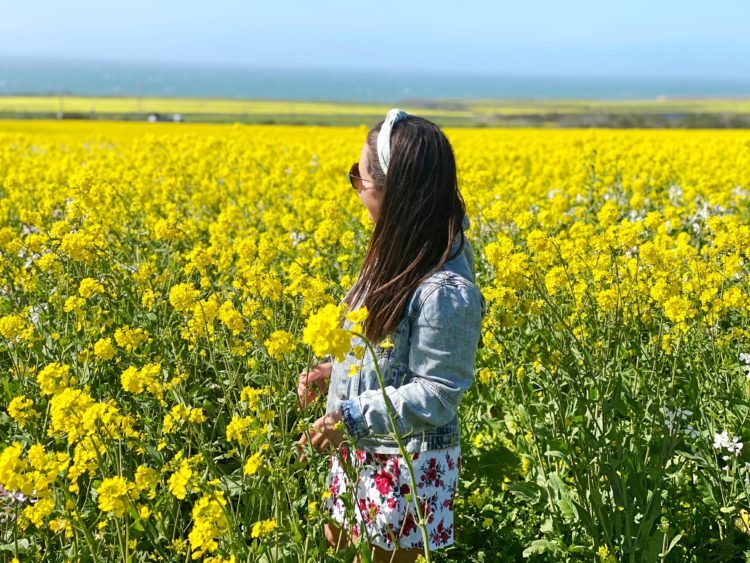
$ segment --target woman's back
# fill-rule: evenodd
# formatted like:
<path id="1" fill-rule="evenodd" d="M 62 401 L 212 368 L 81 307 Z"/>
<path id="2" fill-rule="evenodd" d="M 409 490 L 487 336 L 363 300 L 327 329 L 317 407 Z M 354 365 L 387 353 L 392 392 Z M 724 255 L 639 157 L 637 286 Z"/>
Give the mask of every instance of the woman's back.
<path id="1" fill-rule="evenodd" d="M 442 547 L 453 542 L 453 502 L 460 466 L 459 405 L 466 390 L 470 387 L 486 301 L 475 284 L 473 252 L 463 233 L 470 226 L 458 187 L 454 154 L 446 136 L 434 123 L 393 108 L 384 121 L 369 131 L 358 162 L 350 168 L 350 180 L 375 225 L 357 280 L 345 299 L 351 315 L 343 327 L 354 334 L 348 355 L 315 373 L 330 374 L 326 415 L 314 423 L 313 445 L 320 448 L 329 443 L 342 449 L 331 460 L 327 506 L 333 518 L 352 532 L 353 538 L 366 535 L 371 545 L 390 552 L 396 543 L 403 549 Z M 344 509 L 349 475 L 342 466 L 354 462 L 358 482 L 351 484 L 356 507 L 350 517 Z M 339 533 L 328 527 L 327 537 L 332 543 Z M 425 523 L 418 534 L 415 522 Z M 345 430 L 336 429 L 341 421 Z"/>

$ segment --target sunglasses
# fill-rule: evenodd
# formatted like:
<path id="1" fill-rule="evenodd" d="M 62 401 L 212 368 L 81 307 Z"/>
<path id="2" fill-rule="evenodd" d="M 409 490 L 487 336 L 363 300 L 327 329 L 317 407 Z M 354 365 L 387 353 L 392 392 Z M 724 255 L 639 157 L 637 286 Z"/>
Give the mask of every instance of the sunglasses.
<path id="1" fill-rule="evenodd" d="M 360 175 L 358 162 L 355 162 L 351 167 L 349 173 L 349 178 L 353 188 L 358 191 L 362 189 L 370 189 L 375 186 L 368 187 L 364 186 L 364 182 L 374 182 L 370 180 L 363 179 Z"/>

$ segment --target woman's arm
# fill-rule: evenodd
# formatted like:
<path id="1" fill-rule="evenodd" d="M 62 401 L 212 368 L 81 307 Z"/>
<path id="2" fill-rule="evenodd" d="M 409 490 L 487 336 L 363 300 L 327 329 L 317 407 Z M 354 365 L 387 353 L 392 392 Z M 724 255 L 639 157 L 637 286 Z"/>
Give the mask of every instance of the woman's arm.
<path id="1" fill-rule="evenodd" d="M 441 426 L 451 421 L 456 414 L 463 393 L 471 386 L 473 379 L 473 367 L 481 331 L 483 300 L 478 288 L 472 284 L 440 284 L 426 298 L 411 326 L 409 361 L 408 368 L 412 375 L 410 382 L 397 388 L 390 386 L 386 387 L 386 393 L 396 415 L 396 424 L 401 435 L 416 433 L 431 427 Z M 348 432 L 355 442 L 369 434 L 389 434 L 393 432 L 387 413 L 382 391 L 375 388 L 343 402 L 339 410 Z"/>

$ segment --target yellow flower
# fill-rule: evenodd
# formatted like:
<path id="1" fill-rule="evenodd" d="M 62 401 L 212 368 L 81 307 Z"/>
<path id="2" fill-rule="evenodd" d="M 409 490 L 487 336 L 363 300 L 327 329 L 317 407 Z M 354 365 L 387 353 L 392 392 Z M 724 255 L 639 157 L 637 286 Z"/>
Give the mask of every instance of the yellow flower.
<path id="1" fill-rule="evenodd" d="M 218 311 L 219 320 L 229 329 L 234 333 L 240 332 L 244 327 L 244 321 L 242 316 L 233 306 L 231 302 L 227 301 L 221 305 Z"/>
<path id="2" fill-rule="evenodd" d="M 256 473 L 260 467 L 263 461 L 263 456 L 261 452 L 257 452 L 251 456 L 247 460 L 244 466 L 244 475 L 252 475 Z"/>
<path id="3" fill-rule="evenodd" d="M 12 399 L 8 405 L 7 409 L 9 416 L 17 422 L 20 428 L 24 428 L 25 425 L 30 419 L 38 417 L 39 413 L 33 408 L 33 401 L 21 395 Z"/>
<path id="4" fill-rule="evenodd" d="M 558 294 L 562 288 L 567 287 L 567 281 L 565 269 L 562 267 L 557 266 L 548 271 L 544 279 L 545 286 L 549 294 L 553 296 Z"/>
<path id="5" fill-rule="evenodd" d="M 97 358 L 101 360 L 107 361 L 113 358 L 117 354 L 117 350 L 113 343 L 111 338 L 108 337 L 99 339 L 94 345 L 94 353 Z"/>
<path id="6" fill-rule="evenodd" d="M 391 340 L 390 335 L 387 335 L 378 345 L 380 348 L 387 349 L 393 348 L 394 346 L 393 342 Z"/>
<path id="7" fill-rule="evenodd" d="M 121 517 L 124 513 L 128 504 L 128 481 L 124 478 L 119 476 L 104 479 L 97 490 L 98 496 L 98 505 L 100 510 L 104 512 L 112 512 L 115 517 Z"/>
<path id="8" fill-rule="evenodd" d="M 185 499 L 187 492 L 193 481 L 194 474 L 187 460 L 183 460 L 180 464 L 179 468 L 170 477 L 168 481 L 168 489 L 175 497 L 181 500 Z"/>
<path id="9" fill-rule="evenodd" d="M 181 283 L 171 287 L 169 295 L 169 300 L 173 307 L 178 311 L 185 311 L 193 308 L 197 301 L 201 291 L 195 289 L 192 284 L 185 283 Z"/>
<path id="10" fill-rule="evenodd" d="M 264 394 L 268 392 L 268 388 L 255 388 L 247 386 L 242 389 L 240 396 L 241 400 L 247 403 L 247 407 L 251 410 L 256 410 L 260 405 L 260 399 Z"/>
<path id="11" fill-rule="evenodd" d="M 346 314 L 346 319 L 355 324 L 360 324 L 366 320 L 368 315 L 368 311 L 366 307 L 361 307 L 361 308 L 351 311 Z"/>
<path id="12" fill-rule="evenodd" d="M 70 527 L 70 521 L 62 517 L 58 517 L 48 523 L 50 530 L 56 533 L 61 532 L 65 533 L 66 538 L 72 537 L 72 531 Z"/>
<path id="13" fill-rule="evenodd" d="M 270 534 L 276 527 L 276 523 L 275 519 L 267 519 L 269 520 L 264 520 L 254 523 L 251 532 L 251 538 L 262 538 Z"/>
<path id="14" fill-rule="evenodd" d="M 62 239 L 60 247 L 63 252 L 67 253 L 71 258 L 77 261 L 88 262 L 92 261 L 95 257 L 95 239 L 90 233 L 82 232 L 74 232 L 65 234 Z"/>
<path id="15" fill-rule="evenodd" d="M 147 311 L 151 311 L 155 305 L 156 296 L 153 290 L 147 288 L 141 297 L 141 304 Z"/>
<path id="16" fill-rule="evenodd" d="M 235 441 L 240 445 L 245 445 L 249 444 L 249 438 L 256 434 L 257 427 L 253 428 L 256 424 L 257 419 L 253 417 L 240 417 L 234 414 L 226 429 L 226 435 L 227 441 Z"/>
<path id="17" fill-rule="evenodd" d="M 80 282 L 78 291 L 80 296 L 84 299 L 89 299 L 93 295 L 97 293 L 104 293 L 104 288 L 101 283 L 96 280 L 92 278 L 85 278 Z"/>
<path id="18" fill-rule="evenodd" d="M 215 551 L 219 546 L 217 539 L 221 537 L 228 527 L 228 523 L 222 507 L 226 505 L 223 490 L 203 495 L 195 504 L 192 511 L 193 525 L 188 537 L 189 542 L 193 552 L 192 559 L 199 559 L 204 553 Z"/>
<path id="19" fill-rule="evenodd" d="M 311 346 L 315 354 L 321 357 L 331 353 L 339 362 L 343 360 L 350 347 L 350 336 L 341 326 L 341 309 L 333 304 L 328 304 L 309 317 L 303 333 L 303 342 Z"/>
<path id="20" fill-rule="evenodd" d="M 597 553 L 602 563 L 616 563 L 617 561 L 616 557 L 610 552 L 608 546 L 603 545 L 598 548 Z"/>
<path id="21" fill-rule="evenodd" d="M 278 330 L 271 333 L 270 338 L 266 339 L 264 343 L 269 355 L 274 359 L 281 360 L 287 355 L 293 352 L 296 346 L 296 340 L 293 334 L 287 331 L 282 330 Z"/>
<path id="22" fill-rule="evenodd" d="M 76 296 L 72 296 L 66 299 L 63 309 L 66 312 L 71 312 L 82 313 L 84 307 L 87 301 L 84 298 Z"/>
<path id="23" fill-rule="evenodd" d="M 29 339 L 33 333 L 33 327 L 22 317 L 16 314 L 11 314 L 0 317 L 0 334 L 9 341 L 16 342 Z"/>
<path id="24" fill-rule="evenodd" d="M 115 329 L 115 334 L 114 336 L 118 346 L 125 348 L 129 353 L 148 340 L 148 334 L 143 328 L 130 328 L 128 325 Z"/>
<path id="25" fill-rule="evenodd" d="M 190 423 L 199 424 L 204 422 L 207 420 L 204 412 L 202 408 L 190 408 L 188 412 L 188 419 Z"/>
<path id="26" fill-rule="evenodd" d="M 187 322 L 188 327 L 187 336 L 194 339 L 198 335 L 206 335 L 211 336 L 214 332 L 214 322 L 218 314 L 220 307 L 216 296 L 212 294 L 209 298 L 197 302 L 193 307 L 193 316 Z"/>
<path id="27" fill-rule="evenodd" d="M 148 491 L 152 491 L 155 489 L 159 479 L 157 472 L 152 468 L 141 465 L 136 469 L 134 482 L 136 490 L 140 492 Z"/>
<path id="28" fill-rule="evenodd" d="M 681 296 L 673 296 L 664 303 L 664 314 L 671 322 L 679 323 L 691 318 L 695 315 L 695 310 L 685 297 Z"/>
<path id="29" fill-rule="evenodd" d="M 131 393 L 137 394 L 147 391 L 160 397 L 164 389 L 162 377 L 162 369 L 160 363 L 148 363 L 139 370 L 133 366 L 128 367 L 120 376 L 122 388 Z"/>
<path id="30" fill-rule="evenodd" d="M 615 223 L 619 213 L 617 204 L 614 200 L 610 200 L 604 203 L 597 214 L 600 224 L 604 227 L 611 225 Z"/>
<path id="31" fill-rule="evenodd" d="M 36 503 L 26 507 L 23 511 L 23 515 L 27 518 L 38 528 L 42 527 L 46 518 L 51 514 L 55 507 L 54 499 L 49 497 L 38 500 Z"/>
<path id="32" fill-rule="evenodd" d="M 41 394 L 46 395 L 53 395 L 58 393 L 69 386 L 75 384 L 75 377 L 70 374 L 70 366 L 53 362 L 44 367 L 37 375 L 37 381 L 39 385 Z"/>

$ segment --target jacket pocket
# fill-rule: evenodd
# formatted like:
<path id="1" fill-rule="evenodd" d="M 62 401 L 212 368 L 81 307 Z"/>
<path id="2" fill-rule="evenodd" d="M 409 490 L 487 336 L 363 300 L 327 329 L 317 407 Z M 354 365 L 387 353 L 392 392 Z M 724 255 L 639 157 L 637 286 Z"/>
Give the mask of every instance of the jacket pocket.
<path id="1" fill-rule="evenodd" d="M 380 386 L 376 370 L 371 360 L 369 364 L 365 364 L 360 370 L 359 389 L 359 393 L 375 389 L 379 390 Z M 379 363 L 380 373 L 385 387 L 392 386 L 398 387 L 397 374 L 399 370 L 390 364 L 386 357 L 381 357 Z"/>

